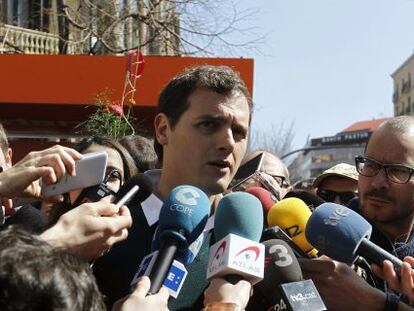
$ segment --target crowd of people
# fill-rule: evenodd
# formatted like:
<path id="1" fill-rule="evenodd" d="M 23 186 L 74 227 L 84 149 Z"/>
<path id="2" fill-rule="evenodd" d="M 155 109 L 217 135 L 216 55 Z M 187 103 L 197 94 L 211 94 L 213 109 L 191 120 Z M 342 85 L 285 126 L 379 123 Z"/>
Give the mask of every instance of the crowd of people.
<path id="1" fill-rule="evenodd" d="M 210 247 L 216 242 L 213 232 L 215 211 L 221 199 L 232 191 L 229 187 L 239 167 L 262 153 L 262 160 L 250 182 L 269 191 L 272 204 L 292 197 L 301 198 L 312 211 L 325 201 L 339 204 L 355 211 L 372 225 L 371 242 L 404 261 L 400 270 L 387 260 L 377 264 L 370 262 L 365 267 L 340 262 L 320 252 L 316 258 L 300 258 L 299 262 L 304 278 L 312 280 L 327 310 L 414 310 L 411 306 L 414 299 L 414 246 L 413 242 L 414 198 L 414 117 L 406 116 L 391 118 L 374 131 L 367 144 L 363 155 L 356 155 L 355 165 L 340 163 L 315 178 L 312 189 L 297 189 L 291 185 L 288 170 L 282 161 L 275 155 L 263 150 L 247 152 L 249 131 L 253 110 L 253 102 L 244 83 L 238 74 L 229 67 L 204 65 L 188 69 L 174 77 L 160 93 L 154 125 L 154 139 L 137 135 L 125 137 L 117 141 L 104 137 L 86 137 L 73 147 L 55 146 L 44 150 L 31 152 L 18 162 L 12 163 L 13 152 L 8 143 L 6 132 L 0 125 L 0 197 L 2 205 L 0 239 L 0 310 L 7 310 L 245 310 L 259 310 L 254 298 L 256 284 L 242 278 L 236 280 L 223 277 L 206 278 Z M 171 298 L 168 289 L 163 287 L 156 293 L 150 293 L 151 277 L 141 276 L 131 290 L 131 283 L 141 262 L 152 252 L 163 202 L 176 186 L 192 185 L 205 193 L 211 205 L 210 214 L 202 233 L 188 248 L 194 258 L 187 266 L 188 273 L 177 298 Z M 76 176 L 76 163 L 90 152 L 105 151 L 108 156 L 104 182 L 108 194 L 95 201 L 83 200 L 91 188 L 79 189 L 48 197 L 43 195 L 42 187 L 54 184 L 67 175 Z M 114 200 L 116 193 L 138 174 L 144 174 L 153 184 L 152 193 L 141 201 L 132 201 L 119 207 Z M 16 198 L 31 198 L 30 202 L 17 207 Z M 268 304 L 263 310 L 277 310 Z"/>

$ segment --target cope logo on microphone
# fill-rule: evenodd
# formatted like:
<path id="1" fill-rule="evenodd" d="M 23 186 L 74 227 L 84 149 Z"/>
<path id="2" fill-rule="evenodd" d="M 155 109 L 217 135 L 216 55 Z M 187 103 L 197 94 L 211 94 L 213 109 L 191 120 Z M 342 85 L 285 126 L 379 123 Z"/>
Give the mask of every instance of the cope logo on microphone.
<path id="1" fill-rule="evenodd" d="M 197 205 L 197 198 L 200 198 L 200 195 L 195 189 L 191 188 L 183 188 L 178 191 L 177 192 L 175 197 L 177 201 L 183 204 L 193 206 Z"/>

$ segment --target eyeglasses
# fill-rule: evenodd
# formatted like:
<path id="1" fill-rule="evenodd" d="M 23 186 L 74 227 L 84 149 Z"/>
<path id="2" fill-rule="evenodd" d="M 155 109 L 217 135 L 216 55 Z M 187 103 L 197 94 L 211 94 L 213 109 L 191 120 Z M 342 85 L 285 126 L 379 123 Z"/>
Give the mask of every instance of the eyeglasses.
<path id="1" fill-rule="evenodd" d="M 270 175 L 279 185 L 282 188 L 286 188 L 290 187 L 290 184 L 285 176 L 271 175 Z"/>
<path id="2" fill-rule="evenodd" d="M 359 174 L 366 177 L 375 177 L 383 167 L 387 179 L 395 183 L 401 184 L 405 184 L 411 179 L 414 169 L 408 166 L 401 164 L 384 164 L 378 161 L 366 157 L 360 156 L 355 157 L 356 168 Z"/>
<path id="3" fill-rule="evenodd" d="M 356 193 L 351 191 L 345 192 L 337 192 L 329 190 L 323 189 L 318 189 L 317 191 L 317 195 L 321 198 L 327 202 L 334 202 L 337 197 L 339 197 L 340 201 L 343 203 L 347 203 L 352 199 L 356 197 L 357 195 Z"/>
<path id="4" fill-rule="evenodd" d="M 251 187 L 262 186 L 272 194 L 274 195 L 278 202 L 280 199 L 280 188 L 277 184 L 276 186 L 271 183 L 268 176 L 271 176 L 259 171 L 255 171 L 254 173 L 233 186 L 231 189 L 233 191 L 243 191 Z"/>

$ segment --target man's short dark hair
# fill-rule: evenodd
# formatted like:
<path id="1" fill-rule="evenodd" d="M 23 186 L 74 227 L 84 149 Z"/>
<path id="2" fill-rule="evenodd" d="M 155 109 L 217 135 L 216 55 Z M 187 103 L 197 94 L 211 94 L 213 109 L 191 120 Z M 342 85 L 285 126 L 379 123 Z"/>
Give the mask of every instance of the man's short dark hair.
<path id="1" fill-rule="evenodd" d="M 93 310 L 105 310 L 101 295 L 99 291 L 89 265 L 74 256 L 54 248 L 40 238 L 14 226 L 9 226 L 0 232 L 0 310 L 8 311 L 15 310 L 82 310 L 86 311 Z"/>
<path id="2" fill-rule="evenodd" d="M 9 145 L 6 133 L 2 124 L 0 122 L 0 148 L 4 155 L 5 153 L 6 155 L 7 150 L 9 147 Z"/>
<path id="3" fill-rule="evenodd" d="M 227 95 L 232 95 L 235 93 L 240 93 L 245 96 L 248 101 L 251 119 L 253 105 L 250 94 L 245 84 L 240 75 L 228 66 L 220 66 L 204 65 L 191 68 L 175 76 L 163 89 L 159 97 L 157 113 L 163 113 L 167 116 L 172 128 L 177 124 L 181 116 L 189 108 L 188 97 L 197 89 L 204 88 L 209 89 L 217 93 Z M 154 148 L 160 161 L 162 161 L 162 147 L 155 138 L 154 143 Z"/>

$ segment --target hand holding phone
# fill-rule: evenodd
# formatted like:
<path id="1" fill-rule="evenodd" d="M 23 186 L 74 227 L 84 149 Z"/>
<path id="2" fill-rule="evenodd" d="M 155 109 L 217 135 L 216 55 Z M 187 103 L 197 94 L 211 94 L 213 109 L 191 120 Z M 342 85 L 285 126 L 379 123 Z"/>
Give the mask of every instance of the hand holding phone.
<path id="1" fill-rule="evenodd" d="M 48 185 L 42 184 L 41 195 L 45 197 L 48 197 L 65 193 L 73 190 L 80 189 L 96 185 L 102 182 L 105 176 L 106 165 L 108 156 L 106 152 L 102 151 L 103 152 L 96 152 L 85 154 L 81 160 L 76 161 L 75 168 L 76 175 L 72 176 L 66 173 L 57 183 Z"/>

